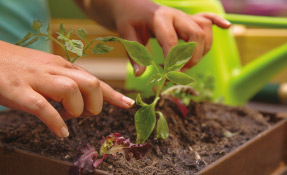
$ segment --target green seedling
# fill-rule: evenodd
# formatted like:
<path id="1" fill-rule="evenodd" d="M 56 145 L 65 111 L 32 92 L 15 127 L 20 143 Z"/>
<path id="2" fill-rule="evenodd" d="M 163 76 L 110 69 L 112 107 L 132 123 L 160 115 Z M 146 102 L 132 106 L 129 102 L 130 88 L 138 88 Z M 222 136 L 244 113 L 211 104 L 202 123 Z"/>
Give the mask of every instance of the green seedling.
<path id="1" fill-rule="evenodd" d="M 87 44 L 87 31 L 83 29 L 76 30 L 76 35 L 80 38 L 79 40 L 71 39 L 70 38 L 74 30 L 67 31 L 61 23 L 57 38 L 52 37 L 49 33 L 49 26 L 46 30 L 48 34 L 41 32 L 42 24 L 39 20 L 33 21 L 33 28 L 36 33 L 29 33 L 16 44 L 18 45 L 27 46 L 32 44 L 37 41 L 41 37 L 45 37 L 48 39 L 53 41 L 65 50 L 67 61 L 74 62 L 80 57 L 86 55 L 86 50 L 91 49 L 94 54 L 104 54 L 114 49 L 104 44 L 107 42 L 119 42 L 123 44 L 129 55 L 135 62 L 143 66 L 153 66 L 157 72 L 147 83 L 157 87 L 155 97 L 152 103 L 148 104 L 143 101 L 139 93 L 135 102 L 141 107 L 135 114 L 135 123 L 137 135 L 136 143 L 144 143 L 149 138 L 157 123 L 156 138 L 161 139 L 166 139 L 168 136 L 169 130 L 167 122 L 161 111 L 155 111 L 156 104 L 160 98 L 160 94 L 167 80 L 168 80 L 175 84 L 184 85 L 189 85 L 195 82 L 193 78 L 179 71 L 189 61 L 196 46 L 196 43 L 192 42 L 179 44 L 172 48 L 165 60 L 163 68 L 154 61 L 154 59 L 150 53 L 144 46 L 137 42 L 131 41 L 116 37 L 107 37 L 94 39 Z M 72 58 L 70 53 L 76 54 L 76 56 Z M 156 113 L 158 116 L 158 120 L 156 123 Z M 95 44 L 95 42 L 100 42 L 102 43 Z"/>
<path id="2" fill-rule="evenodd" d="M 156 137 L 162 139 L 167 139 L 169 130 L 168 125 L 164 116 L 161 111 L 155 111 L 156 105 L 160 97 L 160 94 L 167 80 L 171 81 L 175 84 L 184 85 L 189 85 L 195 82 L 193 78 L 179 71 L 189 60 L 191 57 L 195 47 L 197 43 L 191 42 L 179 44 L 171 49 L 166 58 L 164 64 L 163 70 L 160 65 L 156 64 L 153 57 L 147 49 L 142 45 L 134 41 L 130 41 L 115 37 L 106 37 L 104 38 L 99 38 L 98 40 L 105 42 L 117 41 L 122 43 L 127 51 L 130 57 L 138 64 L 145 66 L 152 66 L 156 69 L 157 73 L 152 76 L 148 83 L 148 84 L 152 83 L 153 85 L 157 87 L 155 97 L 152 103 L 148 104 L 143 101 L 139 93 L 136 100 L 137 105 L 141 107 L 135 114 L 135 123 L 137 135 L 137 143 L 143 143 L 149 138 L 157 123 L 156 132 Z M 159 119 L 156 124 L 156 113 Z"/>
<path id="3" fill-rule="evenodd" d="M 84 29 L 80 29 L 75 31 L 73 29 L 67 32 L 63 25 L 64 24 L 61 24 L 58 32 L 57 31 L 58 36 L 59 37 L 55 38 L 49 33 L 50 27 L 48 26 L 44 34 L 42 31 L 43 25 L 41 21 L 39 20 L 34 20 L 32 26 L 35 33 L 30 33 L 32 32 L 27 33 L 23 38 L 16 43 L 16 45 L 20 45 L 24 47 L 26 47 L 36 42 L 41 37 L 46 37 L 47 39 L 52 41 L 59 45 L 60 47 L 64 49 L 66 57 L 67 60 L 73 63 L 80 57 L 85 56 L 87 51 L 91 48 L 92 53 L 95 54 L 103 54 L 107 53 L 112 50 L 113 50 L 113 47 L 111 47 L 107 46 L 102 43 L 96 43 L 97 40 L 95 39 L 89 42 L 87 42 L 87 36 L 88 32 Z M 73 32 L 77 35 L 79 39 L 70 39 Z M 73 53 L 75 56 L 71 57 Z"/>

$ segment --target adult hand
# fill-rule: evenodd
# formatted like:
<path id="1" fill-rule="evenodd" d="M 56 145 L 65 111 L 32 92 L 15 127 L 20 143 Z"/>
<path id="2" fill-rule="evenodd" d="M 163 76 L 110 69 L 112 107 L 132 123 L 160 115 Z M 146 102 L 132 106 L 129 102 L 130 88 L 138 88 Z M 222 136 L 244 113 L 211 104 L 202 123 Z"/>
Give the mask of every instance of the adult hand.
<path id="1" fill-rule="evenodd" d="M 31 49 L 13 45 L 5 42 L 0 41 L 0 104 L 13 109 L 20 110 L 30 113 L 36 116 L 41 120 L 59 137 L 67 137 L 69 133 L 64 120 L 85 115 L 95 115 L 100 113 L 103 105 L 103 100 L 122 108 L 130 108 L 134 103 L 134 101 L 114 90 L 110 86 L 99 80 L 81 68 L 67 61 L 59 56 Z M 63 108 L 60 115 L 57 111 L 47 100 L 53 100 L 62 104 Z"/>
<path id="2" fill-rule="evenodd" d="M 185 65 L 183 69 L 189 69 L 194 65 L 210 50 L 212 43 L 212 25 L 214 24 L 222 28 L 229 28 L 231 24 L 220 16 L 210 13 L 202 13 L 194 15 L 190 15 L 186 14 L 181 11 L 168 7 L 158 5 L 149 0 L 97 0 L 93 1 L 87 0 L 75 0 L 84 10 L 87 14 L 101 24 L 107 27 L 107 28 L 117 30 L 121 37 L 125 38 L 125 39 L 137 41 L 145 45 L 150 37 L 155 36 L 163 49 L 165 57 L 170 50 L 170 49 L 177 44 L 179 38 L 185 41 L 192 41 L 197 42 L 197 46 L 192 57 L 189 62 Z M 146 68 L 137 64 L 131 60 L 134 70 L 135 75 L 140 76 Z"/>

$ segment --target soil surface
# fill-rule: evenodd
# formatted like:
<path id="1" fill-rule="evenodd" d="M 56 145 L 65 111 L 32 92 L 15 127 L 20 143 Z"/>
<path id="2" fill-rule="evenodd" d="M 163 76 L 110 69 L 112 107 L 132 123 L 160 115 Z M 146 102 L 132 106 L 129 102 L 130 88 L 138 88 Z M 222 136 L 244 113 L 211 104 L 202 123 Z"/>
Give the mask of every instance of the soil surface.
<path id="1" fill-rule="evenodd" d="M 157 107 L 165 116 L 169 124 L 170 134 L 169 138 L 165 140 L 155 140 L 153 134 L 148 141 L 153 145 L 152 151 L 145 157 L 141 160 L 127 162 L 121 154 L 116 157 L 111 157 L 106 160 L 100 165 L 99 169 L 108 171 L 116 175 L 124 174 L 137 175 L 143 174 L 172 175 L 192 174 L 198 172 L 209 164 L 233 150 L 237 147 L 269 127 L 269 125 L 265 118 L 259 113 L 253 110 L 244 107 L 236 108 L 216 104 L 204 103 L 191 103 L 189 106 L 189 111 L 186 118 L 183 117 L 175 104 L 167 99 L 162 98 Z M 18 111 L 9 111 L 0 113 L 0 142 L 15 147 L 20 148 L 58 159 L 64 160 L 72 162 L 78 158 L 81 149 L 89 143 L 93 145 L 99 150 L 102 136 L 106 136 L 112 133 L 120 133 L 126 138 L 130 137 L 132 142 L 135 142 L 136 134 L 133 117 L 138 107 L 127 110 L 105 104 L 101 114 L 93 117 L 74 119 L 67 121 L 71 135 L 65 139 L 61 139 L 54 136 L 44 124 L 34 116 Z"/>

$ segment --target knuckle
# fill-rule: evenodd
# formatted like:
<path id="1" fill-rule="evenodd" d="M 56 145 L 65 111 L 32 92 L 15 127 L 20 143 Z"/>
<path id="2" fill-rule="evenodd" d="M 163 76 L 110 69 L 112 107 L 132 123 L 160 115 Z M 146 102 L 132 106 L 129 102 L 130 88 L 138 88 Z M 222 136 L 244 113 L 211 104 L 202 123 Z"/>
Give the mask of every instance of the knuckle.
<path id="1" fill-rule="evenodd" d="M 199 30 L 197 33 L 197 37 L 201 39 L 204 39 L 206 36 L 205 32 L 203 30 Z"/>
<path id="2" fill-rule="evenodd" d="M 168 15 L 169 13 L 169 12 L 165 7 L 161 7 L 159 8 L 153 12 L 153 16 L 156 18 L 159 17 L 164 17 Z"/>
<path id="3" fill-rule="evenodd" d="M 46 104 L 45 100 L 37 98 L 32 96 L 32 98 L 31 96 L 28 100 L 28 103 L 31 104 L 32 110 L 34 110 L 39 111 L 37 110 L 42 110 L 44 109 Z"/>
<path id="4" fill-rule="evenodd" d="M 203 19 L 202 21 L 201 19 L 201 24 L 205 26 L 212 26 L 212 21 L 207 19 Z"/>
<path id="5" fill-rule="evenodd" d="M 66 60 L 64 60 L 66 59 L 61 56 L 57 55 L 53 55 L 54 60 L 57 60 L 54 62 L 56 62 L 63 66 L 67 68 L 69 68 L 73 67 L 73 64 L 70 62 Z"/>
<path id="6" fill-rule="evenodd" d="M 87 84 L 88 88 L 95 89 L 100 87 L 100 82 L 97 78 L 93 77 L 91 79 L 90 77 L 87 81 Z"/>
<path id="7" fill-rule="evenodd" d="M 65 81 L 63 84 L 63 89 L 69 92 L 73 93 L 78 91 L 78 85 L 73 81 Z"/>

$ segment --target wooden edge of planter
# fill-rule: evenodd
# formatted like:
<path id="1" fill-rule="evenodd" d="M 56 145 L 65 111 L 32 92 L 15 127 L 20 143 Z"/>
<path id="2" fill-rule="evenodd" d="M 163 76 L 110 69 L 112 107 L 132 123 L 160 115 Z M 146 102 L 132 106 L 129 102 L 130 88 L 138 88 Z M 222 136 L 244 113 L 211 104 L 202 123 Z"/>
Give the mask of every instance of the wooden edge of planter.
<path id="1" fill-rule="evenodd" d="M 204 175 L 221 175 L 225 174 L 240 175 L 242 174 L 247 175 L 261 174 L 259 175 L 270 174 L 283 162 L 286 166 L 287 158 L 287 119 L 284 119 L 265 131 L 243 144 L 233 151 L 219 159 L 202 170 L 197 174 Z M 5 175 L 68 175 L 72 164 L 68 162 L 45 157 L 35 153 L 31 153 L 23 150 L 2 145 L 0 144 L 0 174 Z M 95 175 L 106 175 L 111 174 L 106 171 L 96 170 Z M 256 167 L 261 167 L 258 169 L 254 168 Z"/>
<path id="2" fill-rule="evenodd" d="M 24 150 L 12 147 L 6 146 L 0 143 L 0 174 L 3 175 L 59 175 L 68 175 L 71 167 L 72 167 L 72 163 L 65 161 L 58 160 L 34 153 L 29 152 Z M 96 170 L 94 175 L 111 175 L 105 171 L 100 170 Z"/>
<path id="3" fill-rule="evenodd" d="M 284 161 L 285 167 L 287 162 L 287 119 L 284 119 L 255 137 L 245 143 L 226 155 L 209 165 L 197 174 L 204 175 L 221 175 L 225 174 L 240 175 L 242 174 L 247 175 L 253 175 L 257 174 L 264 175 L 269 175 L 273 173 L 280 164 Z M 261 167 L 256 169 L 255 167 Z"/>

